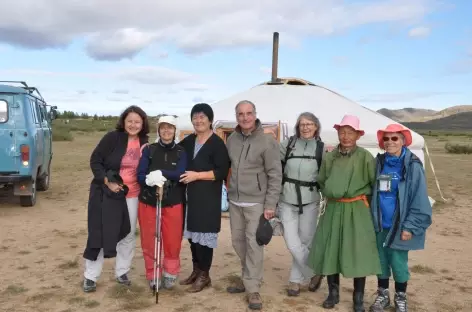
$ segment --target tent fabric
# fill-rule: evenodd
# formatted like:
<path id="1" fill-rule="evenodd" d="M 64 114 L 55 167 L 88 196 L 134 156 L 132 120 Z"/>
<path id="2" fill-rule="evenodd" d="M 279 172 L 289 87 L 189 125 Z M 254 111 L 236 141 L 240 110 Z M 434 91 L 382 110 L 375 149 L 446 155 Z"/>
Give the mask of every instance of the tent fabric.
<path id="1" fill-rule="evenodd" d="M 356 115 L 360 120 L 360 125 L 366 134 L 358 141 L 358 145 L 367 149 L 374 155 L 383 151 L 378 147 L 377 134 L 377 129 L 383 129 L 389 124 L 397 122 L 378 113 L 362 106 L 329 89 L 319 86 L 313 85 L 259 85 L 225 99 L 216 102 L 211 105 L 214 112 L 214 126 L 216 127 L 236 125 L 235 106 L 240 100 L 251 100 L 256 106 L 258 118 L 264 123 L 282 123 L 281 140 L 285 139 L 294 134 L 294 126 L 300 113 L 307 111 L 314 113 L 319 119 L 321 123 L 321 137 L 327 147 L 333 147 L 338 144 L 337 131 L 333 128 L 334 124 L 339 123 L 345 114 Z M 424 144 L 424 138 L 412 130 L 413 143 L 409 148 L 424 162 L 423 148 Z M 189 115 L 186 114 L 178 117 L 179 130 L 193 130 Z"/>

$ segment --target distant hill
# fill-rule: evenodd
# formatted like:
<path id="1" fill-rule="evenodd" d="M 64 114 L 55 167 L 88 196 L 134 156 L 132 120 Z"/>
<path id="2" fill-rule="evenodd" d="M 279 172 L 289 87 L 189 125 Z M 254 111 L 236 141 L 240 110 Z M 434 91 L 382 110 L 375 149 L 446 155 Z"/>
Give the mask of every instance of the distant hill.
<path id="1" fill-rule="evenodd" d="M 428 116 L 432 116 L 438 112 L 434 110 L 426 109 L 406 108 L 394 110 L 384 108 L 377 111 L 379 113 L 385 116 L 398 122 L 417 121 L 423 118 Z"/>
<path id="2" fill-rule="evenodd" d="M 453 114 L 449 116 L 442 118 L 436 118 L 428 121 L 420 122 L 401 122 L 405 126 L 416 131 L 426 130 L 445 131 L 455 131 L 459 130 L 466 131 L 472 131 L 472 111 L 468 111 L 470 112 L 465 112 Z"/>
<path id="3" fill-rule="evenodd" d="M 472 105 L 460 105 L 456 106 L 450 107 L 440 111 L 437 111 L 429 109 L 405 108 L 402 109 L 392 110 L 384 108 L 377 111 L 379 113 L 398 122 L 424 122 L 428 121 L 447 117 L 463 113 L 472 112 Z"/>

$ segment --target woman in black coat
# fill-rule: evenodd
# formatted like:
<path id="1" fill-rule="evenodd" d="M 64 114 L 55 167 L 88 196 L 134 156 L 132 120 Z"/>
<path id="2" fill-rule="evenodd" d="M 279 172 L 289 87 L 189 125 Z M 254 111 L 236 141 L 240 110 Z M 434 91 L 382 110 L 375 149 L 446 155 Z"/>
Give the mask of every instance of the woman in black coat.
<path id="1" fill-rule="evenodd" d="M 90 165 L 93 175 L 90 190 L 88 208 L 88 240 L 83 256 L 85 260 L 85 266 L 83 288 L 84 292 L 91 292 L 96 290 L 96 282 L 101 274 L 104 258 L 112 258 L 116 256 L 115 273 L 118 284 L 131 285 L 127 275 L 130 269 L 135 250 L 136 240 L 135 236 L 138 204 L 138 197 L 140 190 L 140 186 L 137 180 L 137 167 L 139 162 L 141 146 L 148 142 L 149 126 L 147 116 L 143 110 L 136 106 L 130 106 L 121 114 L 115 130 L 108 133 L 102 138 L 92 153 L 90 160 Z"/>
<path id="2" fill-rule="evenodd" d="M 217 245 L 217 240 L 221 225 L 221 208 L 222 188 L 230 167 L 230 159 L 224 141 L 212 131 L 213 111 L 208 104 L 200 103 L 193 107 L 191 113 L 191 120 L 194 127 L 195 133 L 188 136 L 179 143 L 186 151 L 188 159 L 187 171 L 181 177 L 181 182 L 187 184 L 187 207 L 185 223 L 184 236 L 189 241 L 192 255 L 193 271 L 187 279 L 181 281 L 180 285 L 193 285 L 189 288 L 189 292 L 198 292 L 211 284 L 209 273 L 212 264 L 213 250 Z"/>

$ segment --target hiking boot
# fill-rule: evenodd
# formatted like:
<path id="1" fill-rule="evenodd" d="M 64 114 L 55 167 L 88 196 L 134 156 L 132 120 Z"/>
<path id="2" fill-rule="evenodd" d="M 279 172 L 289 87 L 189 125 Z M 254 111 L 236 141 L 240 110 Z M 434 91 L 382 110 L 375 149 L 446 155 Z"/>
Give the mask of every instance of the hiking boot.
<path id="1" fill-rule="evenodd" d="M 241 279 L 237 279 L 239 280 L 235 281 L 226 289 L 228 293 L 235 294 L 239 293 L 243 293 L 245 292 L 245 288 L 243 283 Z"/>
<path id="2" fill-rule="evenodd" d="M 364 299 L 364 293 L 359 291 L 355 291 L 357 292 L 353 292 L 353 308 L 354 312 L 365 312 L 363 297 Z"/>
<path id="3" fill-rule="evenodd" d="M 93 281 L 89 279 L 84 279 L 83 284 L 83 291 L 86 292 L 95 292 L 96 290 L 96 282 Z"/>
<path id="4" fill-rule="evenodd" d="M 298 296 L 300 293 L 300 285 L 297 283 L 289 282 L 288 288 L 287 291 L 287 295 L 290 296 Z"/>
<path id="5" fill-rule="evenodd" d="M 248 296 L 248 308 L 252 310 L 261 310 L 262 308 L 262 300 L 260 294 L 257 292 L 253 293 L 250 293 Z"/>
<path id="6" fill-rule="evenodd" d="M 209 276 L 209 272 L 207 271 L 201 271 L 199 275 L 195 281 L 192 285 L 187 291 L 193 293 L 199 292 L 203 290 L 203 289 L 207 287 L 211 287 L 211 280 Z"/>
<path id="7" fill-rule="evenodd" d="M 128 279 L 127 274 L 125 274 L 121 275 L 122 276 L 116 278 L 116 279 L 118 283 L 126 286 L 130 286 L 131 285 L 131 281 Z"/>
<path id="8" fill-rule="evenodd" d="M 182 285 L 189 285 L 193 284 L 196 280 L 199 274 L 200 274 L 200 270 L 194 262 L 193 266 L 193 270 L 190 275 L 190 276 L 185 279 L 180 281 L 179 284 Z"/>
<path id="9" fill-rule="evenodd" d="M 404 292 L 396 292 L 394 297 L 395 309 L 396 312 L 406 312 L 408 311 L 407 306 L 407 300 L 406 293 Z"/>
<path id="10" fill-rule="evenodd" d="M 322 305 L 324 309 L 330 309 L 334 308 L 336 304 L 338 304 L 340 299 L 339 292 L 339 284 L 336 283 L 335 278 L 334 276 L 328 276 L 328 286 L 329 292 L 328 296 L 325 300 Z"/>
<path id="11" fill-rule="evenodd" d="M 314 275 L 311 279 L 308 288 L 309 291 L 314 292 L 318 290 L 320 286 L 323 279 L 323 275 Z"/>
<path id="12" fill-rule="evenodd" d="M 164 289 L 171 289 L 175 286 L 177 277 L 173 275 L 167 274 L 165 273 L 163 277 L 162 284 L 164 285 L 162 285 Z"/>
<path id="13" fill-rule="evenodd" d="M 390 307 L 390 300 L 389 291 L 388 289 L 378 288 L 377 292 L 377 296 L 374 302 L 371 306 L 369 310 L 371 312 L 381 312 Z"/>

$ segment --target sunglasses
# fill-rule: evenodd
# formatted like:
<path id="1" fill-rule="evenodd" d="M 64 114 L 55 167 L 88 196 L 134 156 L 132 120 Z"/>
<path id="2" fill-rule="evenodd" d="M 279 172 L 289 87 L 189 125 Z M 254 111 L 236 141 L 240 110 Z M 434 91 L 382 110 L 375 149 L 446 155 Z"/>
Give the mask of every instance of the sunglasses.
<path id="1" fill-rule="evenodd" d="M 399 137 L 395 136 L 391 137 L 383 137 L 383 141 L 386 142 L 390 141 L 391 139 L 391 141 L 395 142 L 399 140 Z"/>

